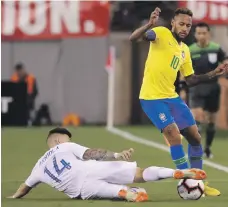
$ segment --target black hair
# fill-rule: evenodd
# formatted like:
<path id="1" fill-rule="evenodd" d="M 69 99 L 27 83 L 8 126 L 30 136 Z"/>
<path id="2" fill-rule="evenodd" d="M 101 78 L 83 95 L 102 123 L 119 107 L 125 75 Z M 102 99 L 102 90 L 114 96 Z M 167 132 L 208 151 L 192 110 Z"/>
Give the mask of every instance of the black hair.
<path id="1" fill-rule="evenodd" d="M 200 27 L 206 27 L 209 32 L 210 30 L 210 28 L 208 24 L 204 22 L 201 22 L 197 24 L 196 23 L 195 28 Z"/>
<path id="2" fill-rule="evenodd" d="M 23 63 L 17 63 L 15 66 L 15 70 L 18 71 L 23 69 L 24 67 Z"/>
<path id="3" fill-rule="evenodd" d="M 50 135 L 55 134 L 55 133 L 68 135 L 69 139 L 70 137 L 71 139 L 72 135 L 66 128 L 56 127 L 58 128 L 55 128 L 49 131 L 49 133 L 47 137 L 47 141 L 48 139 L 50 136 Z"/>
<path id="4" fill-rule="evenodd" d="M 185 14 L 191 17 L 193 16 L 193 13 L 190 9 L 186 8 L 177 8 L 174 13 L 174 17 L 179 15 L 180 14 Z"/>

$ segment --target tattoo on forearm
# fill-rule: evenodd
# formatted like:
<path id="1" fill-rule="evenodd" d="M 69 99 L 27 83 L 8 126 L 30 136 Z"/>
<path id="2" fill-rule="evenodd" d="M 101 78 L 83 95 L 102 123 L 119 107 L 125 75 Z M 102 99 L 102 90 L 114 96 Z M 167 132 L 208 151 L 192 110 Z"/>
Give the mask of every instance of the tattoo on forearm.
<path id="1" fill-rule="evenodd" d="M 108 161 L 115 160 L 114 153 L 107 150 L 101 149 L 87 149 L 84 154 L 83 157 L 83 159 L 87 160 L 91 160 Z"/>
<path id="2" fill-rule="evenodd" d="M 216 75 L 215 71 L 211 71 L 211 72 L 205 74 L 199 75 L 192 75 L 186 78 L 186 82 L 188 86 L 194 86 L 199 84 L 203 82 L 206 82 L 218 76 Z"/>
<path id="3" fill-rule="evenodd" d="M 136 40 L 140 38 L 144 35 L 146 31 L 150 29 L 153 25 L 150 23 L 148 23 L 144 25 L 134 31 L 131 35 L 129 39 L 132 40 L 130 41 Z"/>

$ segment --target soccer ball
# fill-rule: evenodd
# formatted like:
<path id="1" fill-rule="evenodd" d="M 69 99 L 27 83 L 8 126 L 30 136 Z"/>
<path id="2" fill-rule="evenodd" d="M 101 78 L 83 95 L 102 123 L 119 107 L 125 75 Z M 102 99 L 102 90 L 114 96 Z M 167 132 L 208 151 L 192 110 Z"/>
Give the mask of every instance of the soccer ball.
<path id="1" fill-rule="evenodd" d="M 183 179 L 178 183 L 177 190 L 179 195 L 182 199 L 189 200 L 197 200 L 201 198 L 201 197 L 204 193 L 204 185 L 203 181 L 199 180 L 187 179 Z"/>

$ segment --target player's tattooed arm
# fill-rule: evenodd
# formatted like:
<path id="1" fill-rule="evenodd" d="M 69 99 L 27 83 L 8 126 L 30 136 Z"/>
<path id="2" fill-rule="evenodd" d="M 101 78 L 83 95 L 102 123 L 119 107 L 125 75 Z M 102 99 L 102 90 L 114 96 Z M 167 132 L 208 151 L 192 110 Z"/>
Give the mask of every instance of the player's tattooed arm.
<path id="1" fill-rule="evenodd" d="M 141 39 L 149 41 L 154 41 L 156 38 L 156 36 L 153 30 L 147 31 L 150 29 L 155 25 L 158 20 L 159 16 L 160 11 L 161 12 L 160 8 L 157 7 L 152 13 L 151 13 L 149 22 L 146 24 L 137 29 L 132 33 L 130 37 L 129 36 L 130 41 L 138 40 Z"/>
<path id="2" fill-rule="evenodd" d="M 130 159 L 132 154 L 134 150 L 132 148 L 128 150 L 124 150 L 124 151 L 120 153 L 116 153 L 103 149 L 87 149 L 83 155 L 83 159 L 85 160 L 89 160 L 106 161 L 124 160 L 128 160 Z"/>
<path id="3" fill-rule="evenodd" d="M 222 64 L 220 65 L 214 70 L 208 73 L 200 75 L 195 75 L 195 74 L 185 77 L 186 82 L 189 87 L 194 86 L 199 84 L 203 82 L 206 82 L 215 78 L 224 74 L 227 74 L 228 72 L 228 64 Z"/>
<path id="4" fill-rule="evenodd" d="M 103 149 L 87 149 L 83 155 L 83 159 L 86 160 L 93 160 L 108 161 L 115 160 L 114 154 L 116 153 Z"/>
<path id="5" fill-rule="evenodd" d="M 14 198 L 12 199 L 21 198 L 25 196 L 25 195 L 29 193 L 29 192 L 32 188 L 28 186 L 24 183 L 22 184 L 21 184 L 19 188 L 14 195 L 7 197 L 10 198 Z"/>
<path id="6" fill-rule="evenodd" d="M 185 77 L 185 78 L 187 85 L 191 87 L 191 86 L 195 86 L 203 82 L 206 82 L 216 77 L 217 77 L 214 71 L 212 71 L 210 72 L 205 74 L 199 75 L 195 75 L 195 74 Z"/>
<path id="7" fill-rule="evenodd" d="M 131 41 L 143 39 L 144 40 L 149 40 L 146 33 L 148 30 L 152 28 L 153 24 L 149 22 L 148 23 L 135 30 L 130 36 L 129 39 Z"/>

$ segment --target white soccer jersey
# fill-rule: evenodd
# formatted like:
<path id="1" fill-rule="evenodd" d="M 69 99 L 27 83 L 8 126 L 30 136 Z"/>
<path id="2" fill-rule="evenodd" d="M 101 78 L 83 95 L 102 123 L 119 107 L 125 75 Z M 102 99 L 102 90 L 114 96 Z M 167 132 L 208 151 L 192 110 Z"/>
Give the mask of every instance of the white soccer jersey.
<path id="1" fill-rule="evenodd" d="M 83 154 L 88 148 L 79 145 L 71 142 L 67 142 L 56 146 L 48 151 L 39 159 L 25 183 L 27 185 L 31 187 L 35 187 L 38 183 L 45 183 L 64 193 L 72 198 L 79 196 L 82 185 L 89 171 L 89 168 L 93 167 L 93 162 L 89 164 L 90 161 L 83 161 Z"/>

